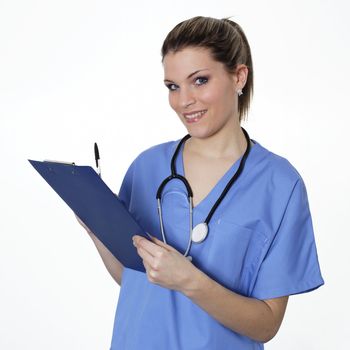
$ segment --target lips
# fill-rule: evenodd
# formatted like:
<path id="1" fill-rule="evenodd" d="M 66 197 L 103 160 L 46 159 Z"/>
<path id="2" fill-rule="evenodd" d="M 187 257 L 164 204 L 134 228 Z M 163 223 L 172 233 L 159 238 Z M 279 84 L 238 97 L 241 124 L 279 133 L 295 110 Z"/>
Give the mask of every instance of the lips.
<path id="1" fill-rule="evenodd" d="M 206 110 L 203 110 L 199 111 L 195 111 L 187 113 L 184 113 L 183 115 L 187 122 L 192 123 L 197 121 L 202 118 L 202 116 L 208 111 Z"/>

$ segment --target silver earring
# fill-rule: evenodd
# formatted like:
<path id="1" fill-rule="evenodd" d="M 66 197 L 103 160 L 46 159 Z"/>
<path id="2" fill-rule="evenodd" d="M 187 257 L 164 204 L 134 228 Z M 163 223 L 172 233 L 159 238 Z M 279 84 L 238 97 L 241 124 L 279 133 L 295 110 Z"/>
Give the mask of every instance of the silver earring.
<path id="1" fill-rule="evenodd" d="M 241 89 L 239 89 L 238 91 L 237 89 L 238 96 L 241 96 L 243 93 Z"/>

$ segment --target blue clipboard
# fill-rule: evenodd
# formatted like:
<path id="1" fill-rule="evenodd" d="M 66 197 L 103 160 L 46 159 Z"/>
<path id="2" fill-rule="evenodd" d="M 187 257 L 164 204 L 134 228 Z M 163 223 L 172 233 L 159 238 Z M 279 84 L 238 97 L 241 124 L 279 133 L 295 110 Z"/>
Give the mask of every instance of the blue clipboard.
<path id="1" fill-rule="evenodd" d="M 28 160 L 31 164 L 46 181 L 106 247 L 124 266 L 138 271 L 145 272 L 145 270 L 142 260 L 132 242 L 132 236 L 136 234 L 141 235 L 148 239 L 146 231 L 142 228 L 127 209 L 124 204 L 108 187 L 92 167 L 49 161 L 40 161 Z"/>

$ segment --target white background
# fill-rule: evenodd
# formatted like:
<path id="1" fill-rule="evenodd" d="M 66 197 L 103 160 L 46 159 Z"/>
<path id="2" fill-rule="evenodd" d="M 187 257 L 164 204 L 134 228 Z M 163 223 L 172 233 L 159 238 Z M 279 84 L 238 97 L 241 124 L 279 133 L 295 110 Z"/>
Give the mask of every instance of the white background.
<path id="1" fill-rule="evenodd" d="M 198 15 L 217 17 L 230 16 L 244 28 L 252 50 L 255 79 L 255 94 L 248 122 L 243 124 L 253 138 L 270 150 L 287 158 L 300 172 L 307 186 L 321 268 L 326 284 L 314 292 L 291 297 L 282 327 L 276 337 L 266 345 L 266 349 L 318 349 L 349 349 L 349 332 L 349 238 L 349 126 L 349 5 L 345 0 L 319 1 L 186 1 L 182 0 L 157 2 L 90 0 L 48 1 L 0 0 L 0 163 L 1 216 L 0 225 L 0 349 L 109 349 L 119 288 L 109 276 L 90 238 L 77 223 L 72 213 L 28 163 L 27 159 L 58 159 L 93 165 L 93 142 L 98 142 L 102 159 L 103 178 L 116 193 L 127 167 L 141 151 L 153 145 L 182 137 L 186 130 L 168 104 L 161 63 L 160 48 L 167 33 L 180 21 Z"/>

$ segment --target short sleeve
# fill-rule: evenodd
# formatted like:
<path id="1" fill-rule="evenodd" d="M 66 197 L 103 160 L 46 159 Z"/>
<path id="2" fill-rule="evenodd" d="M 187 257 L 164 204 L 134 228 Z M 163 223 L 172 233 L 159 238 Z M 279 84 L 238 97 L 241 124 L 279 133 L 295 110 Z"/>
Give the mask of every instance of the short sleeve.
<path id="1" fill-rule="evenodd" d="M 308 292 L 317 288 L 324 284 L 320 269 L 314 236 L 313 227 L 305 184 L 300 176 L 295 184 L 289 199 L 280 224 L 272 242 L 260 267 L 258 274 L 251 296 L 261 300 L 294 294 Z"/>
<path id="2" fill-rule="evenodd" d="M 127 170 L 124 177 L 118 194 L 118 198 L 124 203 L 125 207 L 129 210 L 131 198 L 132 190 L 132 186 L 133 182 L 134 174 L 135 161 L 133 161 Z"/>

